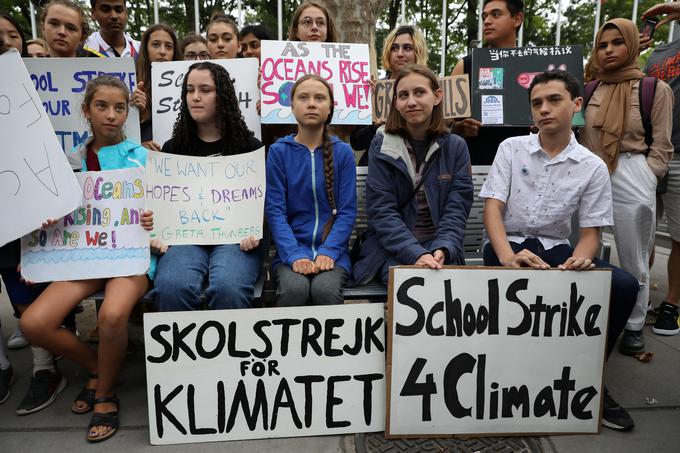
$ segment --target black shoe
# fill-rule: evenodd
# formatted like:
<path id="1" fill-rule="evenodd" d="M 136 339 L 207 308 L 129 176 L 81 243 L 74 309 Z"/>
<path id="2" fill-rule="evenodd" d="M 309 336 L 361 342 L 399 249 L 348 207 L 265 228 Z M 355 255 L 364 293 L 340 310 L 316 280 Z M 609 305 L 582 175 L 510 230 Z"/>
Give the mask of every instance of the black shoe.
<path id="1" fill-rule="evenodd" d="M 628 355 L 633 355 L 640 352 L 643 352 L 645 347 L 643 334 L 643 330 L 636 331 L 628 330 L 624 330 L 621 340 L 620 346 L 620 350 L 623 354 Z"/>
<path id="2" fill-rule="evenodd" d="M 56 397 L 66 386 L 66 380 L 59 371 L 38 370 L 32 378 L 27 392 L 16 411 L 16 415 L 27 415 L 41 410 L 48 406 L 54 401 Z"/>
<path id="3" fill-rule="evenodd" d="M 2 404 L 9 398 L 10 394 L 10 386 L 12 382 L 13 378 L 13 369 L 11 365 L 6 369 L 0 369 L 0 404 Z"/>
<path id="4" fill-rule="evenodd" d="M 664 301 L 659 307 L 659 314 L 653 326 L 653 333 L 660 335 L 675 335 L 680 333 L 680 328 L 678 324 L 679 306 Z"/>
<path id="5" fill-rule="evenodd" d="M 627 411 L 622 407 L 611 397 L 605 388 L 604 394 L 602 416 L 601 421 L 602 425 L 615 430 L 628 431 L 634 428 L 635 425 L 633 420 Z"/>

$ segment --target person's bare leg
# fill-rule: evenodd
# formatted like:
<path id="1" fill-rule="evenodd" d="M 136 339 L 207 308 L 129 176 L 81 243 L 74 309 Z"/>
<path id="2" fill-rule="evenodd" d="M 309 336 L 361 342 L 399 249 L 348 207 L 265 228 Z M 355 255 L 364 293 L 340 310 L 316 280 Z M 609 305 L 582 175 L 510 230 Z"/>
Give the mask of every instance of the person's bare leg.
<path id="1" fill-rule="evenodd" d="M 98 357 L 98 366 L 99 376 L 96 387 L 97 389 L 95 399 L 114 396 L 113 390 L 121 366 L 126 354 L 128 339 L 128 319 L 135 304 L 142 298 L 149 288 L 149 281 L 145 275 L 109 279 L 105 287 L 104 300 L 98 315 L 99 340 Z M 94 411 L 104 413 L 118 410 L 115 403 L 100 403 L 95 405 Z M 89 437 L 98 437 L 106 434 L 110 431 L 110 427 L 100 426 L 94 426 L 89 431 Z"/>
<path id="2" fill-rule="evenodd" d="M 680 301 L 680 242 L 672 240 L 671 252 L 668 261 L 667 267 L 668 281 L 668 292 L 666 297 L 666 301 L 672 304 L 678 305 Z"/>

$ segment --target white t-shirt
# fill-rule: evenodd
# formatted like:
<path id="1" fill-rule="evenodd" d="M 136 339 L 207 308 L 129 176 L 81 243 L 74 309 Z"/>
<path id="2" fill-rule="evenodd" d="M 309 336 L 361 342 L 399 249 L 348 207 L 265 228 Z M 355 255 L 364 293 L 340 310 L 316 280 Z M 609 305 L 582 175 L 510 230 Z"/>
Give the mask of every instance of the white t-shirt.
<path id="1" fill-rule="evenodd" d="M 89 36 L 84 45 L 84 47 L 90 49 L 107 57 L 131 57 L 136 59 L 139 54 L 140 42 L 132 39 L 129 35 L 125 34 L 126 46 L 121 55 L 117 55 L 113 48 L 107 43 L 106 43 L 98 30 Z"/>

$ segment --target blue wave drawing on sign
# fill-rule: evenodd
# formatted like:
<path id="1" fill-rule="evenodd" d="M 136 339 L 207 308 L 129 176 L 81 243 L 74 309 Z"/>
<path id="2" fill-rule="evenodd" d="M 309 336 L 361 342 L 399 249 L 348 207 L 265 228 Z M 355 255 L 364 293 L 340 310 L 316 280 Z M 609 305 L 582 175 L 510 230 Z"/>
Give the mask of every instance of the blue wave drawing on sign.
<path id="1" fill-rule="evenodd" d="M 31 251 L 25 252 L 22 256 L 22 262 L 28 264 L 51 263 L 62 263 L 82 261 L 124 260 L 131 259 L 145 259 L 149 257 L 149 247 L 142 247 L 140 248 L 102 249 L 83 249 L 61 250 L 39 251 Z"/>
<path id="2" fill-rule="evenodd" d="M 347 109 L 343 110 L 339 109 L 335 109 L 333 117 L 332 124 L 358 125 L 359 124 L 371 124 L 372 118 L 370 114 L 365 110 Z M 295 118 L 290 109 L 279 108 L 272 111 L 267 115 L 262 117 L 262 124 L 295 124 Z"/>

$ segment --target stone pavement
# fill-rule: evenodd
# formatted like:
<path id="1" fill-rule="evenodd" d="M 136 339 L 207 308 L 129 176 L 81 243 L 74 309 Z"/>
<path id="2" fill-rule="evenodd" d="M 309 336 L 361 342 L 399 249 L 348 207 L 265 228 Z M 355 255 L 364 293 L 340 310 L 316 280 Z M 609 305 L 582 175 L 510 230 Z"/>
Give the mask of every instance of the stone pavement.
<path id="1" fill-rule="evenodd" d="M 614 351 L 607 367 L 607 383 L 613 397 L 632 414 L 637 426 L 632 432 L 623 433 L 603 428 L 599 435 L 430 440 L 386 441 L 381 434 L 312 437 L 224 442 L 153 447 L 149 443 L 141 324 L 131 323 L 130 327 L 132 347 L 121 374 L 118 387 L 121 404 L 122 429 L 114 438 L 101 444 L 91 445 L 84 441 L 89 415 L 78 416 L 70 412 L 69 406 L 84 382 L 84 372 L 66 360 L 60 361 L 60 368 L 70 383 L 53 405 L 38 413 L 21 417 L 16 416 L 14 412 L 30 381 L 31 361 L 29 349 L 10 351 L 10 358 L 15 368 L 15 378 L 10 399 L 0 407 L 0 453 L 51 452 L 68 450 L 72 452 L 120 451 L 207 452 L 359 452 L 417 452 L 421 451 L 484 452 L 649 452 L 660 453 L 680 451 L 680 336 L 662 337 L 652 334 L 650 326 L 646 328 L 647 349 L 655 354 L 650 363 L 643 363 Z M 653 304 L 657 305 L 665 296 L 667 249 L 657 248 L 657 257 L 652 276 L 659 289 L 651 292 Z M 0 297 L 0 314 L 5 338 L 11 335 L 16 324 L 4 292 Z M 86 335 L 94 324 L 94 307 L 87 303 L 85 311 L 79 315 L 78 326 Z"/>

